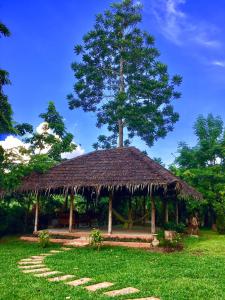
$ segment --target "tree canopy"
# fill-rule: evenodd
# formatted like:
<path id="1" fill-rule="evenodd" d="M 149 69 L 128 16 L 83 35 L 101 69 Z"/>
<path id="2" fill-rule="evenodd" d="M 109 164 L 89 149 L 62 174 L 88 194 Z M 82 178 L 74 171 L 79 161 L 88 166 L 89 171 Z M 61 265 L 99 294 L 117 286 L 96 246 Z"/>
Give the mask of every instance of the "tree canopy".
<path id="1" fill-rule="evenodd" d="M 197 138 L 197 142 L 195 146 L 192 147 L 183 142 L 179 144 L 178 151 L 178 155 L 175 160 L 175 164 L 171 167 L 172 171 L 198 189 L 204 196 L 205 202 L 203 202 L 203 209 L 207 211 L 205 215 L 211 215 L 209 222 L 213 222 L 216 215 L 225 219 L 225 172 L 225 130 L 222 118 L 218 116 L 214 117 L 211 113 L 206 117 L 200 115 L 197 119 L 194 125 L 194 131 Z"/>
<path id="2" fill-rule="evenodd" d="M 72 65 L 76 81 L 74 85 L 74 93 L 68 95 L 69 109 L 81 108 L 86 112 L 97 112 L 97 127 L 107 126 L 110 136 L 100 135 L 97 143 L 93 144 L 95 148 L 108 148 L 116 146 L 119 137 L 119 147 L 129 143 L 134 136 L 138 136 L 150 147 L 156 139 L 165 137 L 168 132 L 173 130 L 173 125 L 178 121 L 179 115 L 174 110 L 171 100 L 180 98 L 180 93 L 175 89 L 183 81 L 179 75 L 169 77 L 168 68 L 164 63 L 159 61 L 159 52 L 155 46 L 154 39 L 148 32 L 142 30 L 139 26 L 142 18 L 140 5 L 134 4 L 132 0 L 125 0 L 120 3 L 115 3 L 102 14 L 97 15 L 93 29 L 83 37 L 83 43 L 74 47 L 77 60 Z M 124 141 L 124 128 L 127 139 Z"/>

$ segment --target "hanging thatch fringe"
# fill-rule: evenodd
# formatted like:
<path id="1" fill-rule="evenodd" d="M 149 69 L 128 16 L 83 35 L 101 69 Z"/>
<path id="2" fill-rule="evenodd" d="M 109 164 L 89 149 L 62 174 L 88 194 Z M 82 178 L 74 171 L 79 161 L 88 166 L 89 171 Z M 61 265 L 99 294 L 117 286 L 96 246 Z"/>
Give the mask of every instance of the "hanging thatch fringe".
<path id="1" fill-rule="evenodd" d="M 87 191 L 94 197 L 98 197 L 102 191 L 115 192 L 125 189 L 132 194 L 145 191 L 150 195 L 161 190 L 165 194 L 172 190 L 180 197 L 185 198 L 191 197 L 197 199 L 202 198 L 201 194 L 174 175 L 169 171 L 145 155 L 137 149 L 132 147 L 114 149 L 97 151 L 63 162 L 52 168 L 47 172 L 43 174 L 34 173 L 27 177 L 17 191 L 24 192 L 30 191 L 37 192 L 43 192 L 48 195 L 59 191 L 64 195 L 71 192 L 83 194 Z"/>

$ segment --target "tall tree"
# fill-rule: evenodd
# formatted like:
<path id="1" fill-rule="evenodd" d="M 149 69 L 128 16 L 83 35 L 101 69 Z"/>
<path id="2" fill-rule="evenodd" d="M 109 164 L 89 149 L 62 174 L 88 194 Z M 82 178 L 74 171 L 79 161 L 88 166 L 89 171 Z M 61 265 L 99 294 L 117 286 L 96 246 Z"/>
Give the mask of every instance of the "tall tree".
<path id="1" fill-rule="evenodd" d="M 173 110 L 172 100 L 180 98 L 180 93 L 174 89 L 183 81 L 180 76 L 176 75 L 170 78 L 167 70 L 167 66 L 158 60 L 159 52 L 154 45 L 154 38 L 147 32 L 140 29 L 139 25 L 142 19 L 141 6 L 134 4 L 132 0 L 125 0 L 120 3 L 113 3 L 110 9 L 96 16 L 94 28 L 83 37 L 83 45 L 75 45 L 75 55 L 82 56 L 80 60 L 72 64 L 75 77 L 74 93 L 67 96 L 70 109 L 81 108 L 86 112 L 97 112 L 97 128 L 106 125 L 111 135 L 108 137 L 101 135 L 94 147 L 108 148 L 116 145 L 118 137 L 120 147 L 129 143 L 134 136 L 139 136 L 149 147 L 159 138 L 165 137 L 168 132 L 173 130 L 173 126 L 180 116 Z M 124 141 L 124 129 L 128 139 Z"/>
<path id="2" fill-rule="evenodd" d="M 211 113 L 207 117 L 201 116 L 198 117 L 194 125 L 194 129 L 197 139 L 197 144 L 193 147 L 188 146 L 186 143 L 180 143 L 178 149 L 178 155 L 175 160 L 175 164 L 171 168 L 171 170 L 184 179 L 199 190 L 204 196 L 205 201 L 202 203 L 202 207 L 205 212 L 205 216 L 207 220 L 207 223 L 213 223 L 215 214 L 218 219 L 222 219 L 225 227 L 225 145 L 225 130 L 223 120 L 219 117 L 214 117 Z"/>

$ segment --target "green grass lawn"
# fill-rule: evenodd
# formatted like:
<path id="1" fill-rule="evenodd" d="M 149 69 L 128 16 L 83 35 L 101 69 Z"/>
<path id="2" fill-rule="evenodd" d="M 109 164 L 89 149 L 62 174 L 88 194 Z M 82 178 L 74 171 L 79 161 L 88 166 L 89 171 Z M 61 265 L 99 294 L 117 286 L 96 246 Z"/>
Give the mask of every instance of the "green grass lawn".
<path id="1" fill-rule="evenodd" d="M 137 250 L 115 247 L 102 248 L 99 252 L 89 248 L 75 248 L 71 251 L 66 251 L 46 258 L 46 265 L 52 269 L 61 271 L 65 274 L 73 274 L 77 277 L 92 277 L 94 282 L 109 281 L 115 283 L 115 288 L 120 288 L 131 286 L 140 289 L 139 293 L 135 295 L 123 297 L 115 297 L 119 299 L 138 298 L 150 296 L 155 296 L 161 299 L 221 299 L 225 299 L 225 236 L 220 236 L 212 232 L 204 231 L 199 239 L 190 237 L 185 240 L 185 251 L 178 253 L 165 254 L 159 253 L 154 253 L 142 250 Z M 59 247 L 55 245 L 50 247 L 43 251 L 38 245 L 19 241 L 14 238 L 12 239 L 5 239 L 0 242 L 0 299 L 36 299 L 77 299 L 110 299 L 109 297 L 103 296 L 102 292 L 92 293 L 88 293 L 81 287 L 70 287 L 60 282 L 50 283 L 45 279 L 36 278 L 31 275 L 22 273 L 17 267 L 18 260 L 29 256 L 47 252 L 51 249 Z"/>

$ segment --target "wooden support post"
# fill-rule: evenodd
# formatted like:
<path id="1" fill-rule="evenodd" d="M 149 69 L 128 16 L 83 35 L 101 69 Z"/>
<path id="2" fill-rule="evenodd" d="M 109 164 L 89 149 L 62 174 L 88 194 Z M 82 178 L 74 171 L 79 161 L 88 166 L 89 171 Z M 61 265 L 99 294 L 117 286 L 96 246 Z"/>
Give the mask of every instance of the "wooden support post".
<path id="1" fill-rule="evenodd" d="M 108 234 L 112 234 L 112 204 L 113 196 L 111 193 L 109 196 L 108 211 Z"/>
<path id="2" fill-rule="evenodd" d="M 156 230 L 155 219 L 156 221 L 156 215 L 155 202 L 153 198 L 151 196 L 151 233 L 154 234 L 155 234 Z"/>
<path id="3" fill-rule="evenodd" d="M 175 210 L 176 224 L 180 223 L 179 222 L 179 205 L 177 200 L 175 203 Z"/>
<path id="4" fill-rule="evenodd" d="M 69 221 L 69 232 L 72 232 L 73 226 L 73 218 L 74 202 L 74 194 L 75 193 L 71 192 L 70 197 L 70 206 Z"/>
<path id="5" fill-rule="evenodd" d="M 39 212 L 39 203 L 38 194 L 36 198 L 35 213 L 34 228 L 34 232 L 37 232 L 38 228 L 38 224 Z"/>
<path id="6" fill-rule="evenodd" d="M 164 219 L 165 223 L 168 223 L 169 219 L 168 204 L 168 200 L 165 200 L 164 203 L 164 212 L 165 216 L 164 214 Z"/>

